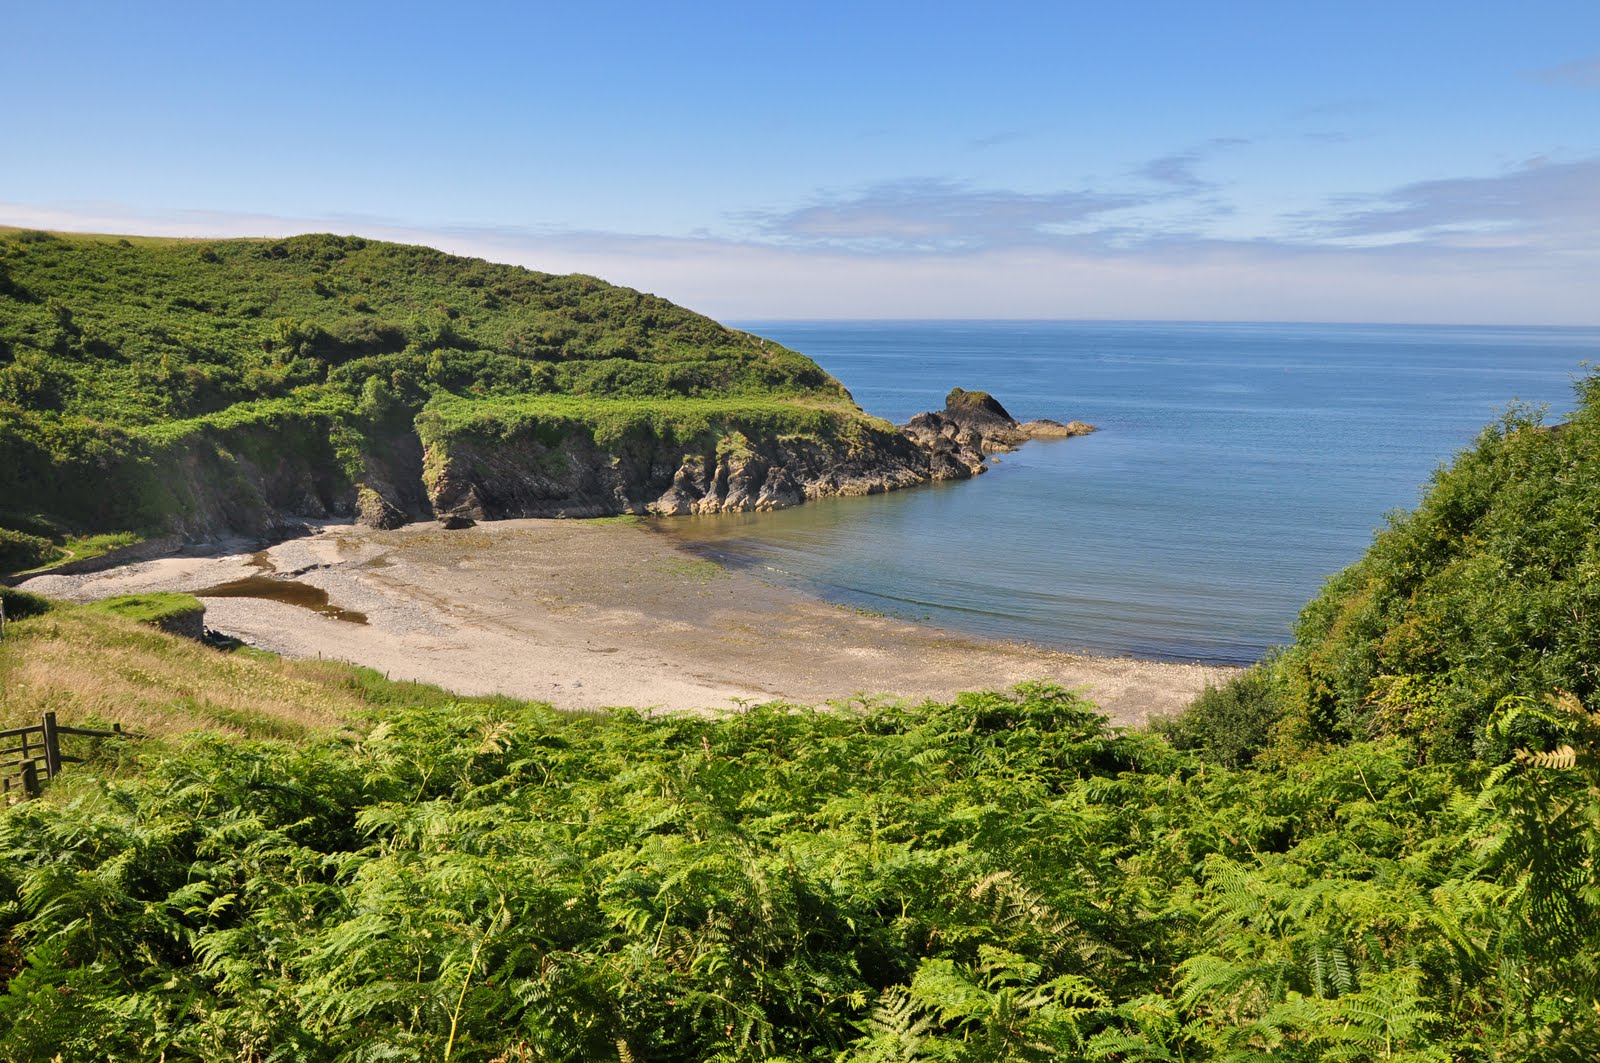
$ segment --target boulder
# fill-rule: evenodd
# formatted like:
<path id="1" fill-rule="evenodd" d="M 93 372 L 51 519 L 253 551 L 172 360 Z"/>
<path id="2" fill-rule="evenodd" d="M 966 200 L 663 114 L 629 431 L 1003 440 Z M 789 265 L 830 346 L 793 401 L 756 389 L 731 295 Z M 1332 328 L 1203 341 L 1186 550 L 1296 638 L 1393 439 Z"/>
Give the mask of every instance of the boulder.
<path id="1" fill-rule="evenodd" d="M 1095 426 L 1079 421 L 1073 421 L 1066 424 L 1050 419 L 1037 419 L 1019 424 L 1017 429 L 1031 438 L 1065 438 L 1088 434 L 1097 430 Z"/>

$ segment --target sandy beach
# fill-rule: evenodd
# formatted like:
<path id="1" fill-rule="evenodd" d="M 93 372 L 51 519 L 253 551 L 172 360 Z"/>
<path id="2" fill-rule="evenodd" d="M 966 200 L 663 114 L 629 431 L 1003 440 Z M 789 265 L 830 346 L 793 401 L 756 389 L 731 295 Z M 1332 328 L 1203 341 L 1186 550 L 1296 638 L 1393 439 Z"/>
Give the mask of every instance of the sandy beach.
<path id="1" fill-rule="evenodd" d="M 331 656 L 466 694 L 501 693 L 571 708 L 622 706 L 675 711 L 715 710 L 777 699 L 809 705 L 873 694 L 923 698 L 1044 679 L 1082 689 L 1120 724 L 1135 724 L 1180 708 L 1205 686 L 1228 678 L 1231 668 L 1078 656 L 1021 644 L 982 640 L 835 606 L 691 556 L 648 529 L 627 521 L 514 520 L 448 532 L 429 522 L 391 531 L 339 525 L 256 552 L 243 543 L 218 544 L 202 556 L 169 556 L 92 574 L 36 577 L 22 589 L 78 602 L 149 590 L 199 592 L 207 607 L 207 626 L 261 648 L 296 657 Z M 235 596 L 266 590 L 291 601 Z"/>

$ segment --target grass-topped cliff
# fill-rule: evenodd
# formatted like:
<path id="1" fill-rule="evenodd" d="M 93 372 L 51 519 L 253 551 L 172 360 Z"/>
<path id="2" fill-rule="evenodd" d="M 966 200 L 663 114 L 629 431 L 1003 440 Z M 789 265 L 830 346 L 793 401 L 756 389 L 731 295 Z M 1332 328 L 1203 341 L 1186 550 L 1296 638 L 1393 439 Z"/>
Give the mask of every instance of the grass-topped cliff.
<path id="1" fill-rule="evenodd" d="M 614 512 L 645 507 L 670 488 L 686 462 L 710 463 L 714 472 L 690 501 L 711 509 L 728 503 L 714 470 L 727 434 L 744 434 L 765 465 L 751 471 L 750 504 L 777 504 L 841 488 L 868 466 L 909 460 L 908 446 L 887 425 L 864 416 L 838 383 L 806 357 L 648 295 L 582 276 L 555 276 L 409 246 L 324 234 L 273 240 L 187 241 L 0 231 L 0 525 L 11 533 L 0 545 L 12 568 L 56 560 L 63 532 L 175 529 L 190 532 L 262 529 L 279 515 L 355 514 L 379 521 L 426 515 L 436 507 L 422 472 L 454 484 L 453 505 L 474 505 L 481 515 Z M 800 444 L 816 448 L 819 467 L 860 464 L 831 486 L 822 472 L 761 492 L 771 468 L 786 468 Z M 513 459 L 475 449 L 470 460 L 454 462 L 455 429 L 522 445 Z"/>

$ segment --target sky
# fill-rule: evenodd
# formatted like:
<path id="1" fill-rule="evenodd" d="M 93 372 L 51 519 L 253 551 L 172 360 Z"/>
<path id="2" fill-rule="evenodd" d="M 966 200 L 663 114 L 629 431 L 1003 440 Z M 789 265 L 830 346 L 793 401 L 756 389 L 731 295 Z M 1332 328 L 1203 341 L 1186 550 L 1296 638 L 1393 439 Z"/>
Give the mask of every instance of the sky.
<path id="1" fill-rule="evenodd" d="M 94 3 L 0 0 L 6 59 L 0 66 L 0 225 L 196 237 L 331 231 L 415 242 L 552 272 L 587 272 L 731 320 L 834 318 L 1006 318 L 1600 324 L 1600 4 L 1597 0 L 1256 2 L 854 3 L 300 3 Z"/>

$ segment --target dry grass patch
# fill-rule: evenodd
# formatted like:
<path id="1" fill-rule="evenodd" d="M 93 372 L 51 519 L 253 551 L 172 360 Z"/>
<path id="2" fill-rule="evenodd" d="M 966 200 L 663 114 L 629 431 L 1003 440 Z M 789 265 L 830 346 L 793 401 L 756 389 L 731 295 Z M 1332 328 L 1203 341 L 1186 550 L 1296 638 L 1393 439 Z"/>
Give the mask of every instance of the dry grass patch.
<path id="1" fill-rule="evenodd" d="M 54 711 L 62 723 L 82 725 L 118 722 L 128 729 L 152 735 L 168 735 L 203 729 L 256 737 L 296 737 L 314 729 L 337 726 L 370 703 L 348 666 L 322 662 L 292 661 L 250 651 L 228 653 L 113 616 L 68 608 L 8 626 L 6 642 L 0 646 L 0 727 L 35 722 L 44 711 Z"/>

